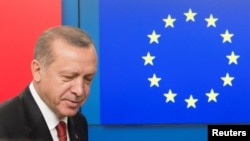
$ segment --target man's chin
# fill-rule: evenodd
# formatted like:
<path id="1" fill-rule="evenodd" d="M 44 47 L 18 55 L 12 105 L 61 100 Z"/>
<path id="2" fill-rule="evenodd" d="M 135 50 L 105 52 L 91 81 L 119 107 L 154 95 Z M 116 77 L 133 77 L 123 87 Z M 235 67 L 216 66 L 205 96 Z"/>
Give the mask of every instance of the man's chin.
<path id="1" fill-rule="evenodd" d="M 63 112 L 63 115 L 70 117 L 76 115 L 76 113 L 77 113 L 79 109 L 78 108 L 76 109 L 67 109 L 67 110 Z"/>

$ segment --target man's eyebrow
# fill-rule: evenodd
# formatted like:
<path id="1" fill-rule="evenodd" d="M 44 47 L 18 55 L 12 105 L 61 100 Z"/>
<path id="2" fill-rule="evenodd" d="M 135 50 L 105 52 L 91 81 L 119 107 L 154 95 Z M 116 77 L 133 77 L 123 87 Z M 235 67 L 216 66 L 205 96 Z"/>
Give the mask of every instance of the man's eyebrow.
<path id="1" fill-rule="evenodd" d="M 91 78 L 95 76 L 95 74 L 89 74 L 84 77 L 91 77 Z"/>
<path id="2" fill-rule="evenodd" d="M 67 75 L 76 76 L 80 74 L 76 72 L 75 72 L 62 71 L 58 73 L 61 75 Z"/>

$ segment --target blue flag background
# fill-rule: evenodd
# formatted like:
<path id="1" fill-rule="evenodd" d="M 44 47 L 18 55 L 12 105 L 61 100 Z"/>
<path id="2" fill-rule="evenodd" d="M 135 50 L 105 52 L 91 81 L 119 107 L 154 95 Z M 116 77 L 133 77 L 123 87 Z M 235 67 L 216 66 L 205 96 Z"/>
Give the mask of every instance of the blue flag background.
<path id="1" fill-rule="evenodd" d="M 190 0 L 186 1 L 180 0 L 121 0 L 117 1 L 107 0 L 101 0 L 100 5 L 100 83 L 101 124 L 191 124 L 234 123 L 250 123 L 250 45 L 249 40 L 250 26 L 250 2 L 247 0 L 222 0 L 218 1 L 204 0 Z"/>

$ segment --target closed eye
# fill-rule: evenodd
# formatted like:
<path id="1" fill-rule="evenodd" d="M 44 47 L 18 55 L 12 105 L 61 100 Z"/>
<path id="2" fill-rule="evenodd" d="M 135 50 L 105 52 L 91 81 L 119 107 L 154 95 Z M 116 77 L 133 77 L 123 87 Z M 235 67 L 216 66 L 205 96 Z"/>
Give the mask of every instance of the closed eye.
<path id="1" fill-rule="evenodd" d="M 91 84 L 92 80 L 93 80 L 93 76 L 86 76 L 84 79 L 86 84 Z"/>
<path id="2" fill-rule="evenodd" d="M 74 79 L 76 77 L 74 76 L 63 76 L 63 80 L 66 81 L 70 81 Z"/>

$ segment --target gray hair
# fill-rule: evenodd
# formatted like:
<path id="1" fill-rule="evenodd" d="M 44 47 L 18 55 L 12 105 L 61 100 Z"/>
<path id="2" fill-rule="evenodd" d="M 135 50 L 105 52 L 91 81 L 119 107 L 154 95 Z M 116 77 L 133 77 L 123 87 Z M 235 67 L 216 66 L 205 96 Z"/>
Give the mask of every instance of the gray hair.
<path id="1" fill-rule="evenodd" d="M 38 39 L 38 40 L 35 47 L 34 55 L 34 59 L 38 60 L 43 65 L 46 67 L 50 65 L 54 60 L 54 58 L 51 47 L 51 43 L 56 40 L 59 39 L 61 39 L 67 42 L 68 44 L 79 47 L 88 47 L 94 44 L 92 40 L 88 34 L 84 31 L 79 28 L 68 26 L 58 26 L 50 28 L 42 33 Z"/>

